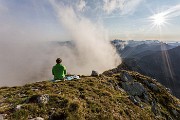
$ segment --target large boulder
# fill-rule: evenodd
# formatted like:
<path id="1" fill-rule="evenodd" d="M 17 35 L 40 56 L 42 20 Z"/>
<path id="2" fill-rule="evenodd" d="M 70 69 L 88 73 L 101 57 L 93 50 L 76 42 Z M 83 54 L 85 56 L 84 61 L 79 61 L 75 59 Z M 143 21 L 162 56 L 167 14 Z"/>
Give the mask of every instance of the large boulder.
<path id="1" fill-rule="evenodd" d="M 152 90 L 155 92 L 159 91 L 159 89 L 156 84 L 148 82 L 149 81 L 145 80 L 142 82 Z"/>
<path id="2" fill-rule="evenodd" d="M 147 92 L 143 85 L 141 83 L 135 82 L 131 83 L 127 82 L 122 82 L 122 88 L 128 93 L 133 96 L 143 96 L 143 94 Z"/>
<path id="3" fill-rule="evenodd" d="M 132 82 L 133 81 L 133 77 L 126 72 L 124 72 L 121 78 L 122 81 L 125 82 Z"/>

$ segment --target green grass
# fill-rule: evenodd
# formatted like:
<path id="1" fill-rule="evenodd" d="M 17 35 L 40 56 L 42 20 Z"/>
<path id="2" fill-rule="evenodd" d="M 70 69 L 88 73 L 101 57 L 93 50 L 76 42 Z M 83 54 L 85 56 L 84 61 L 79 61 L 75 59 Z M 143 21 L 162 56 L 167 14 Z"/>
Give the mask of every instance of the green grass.
<path id="1" fill-rule="evenodd" d="M 151 78 L 138 74 L 140 73 L 126 71 L 122 71 L 121 74 L 119 73 L 108 77 L 103 75 L 99 77 L 82 76 L 80 80 L 65 81 L 55 82 L 46 81 L 30 84 L 25 85 L 20 87 L 4 87 L 0 88 L 0 114 L 7 114 L 6 118 L 12 120 L 25 120 L 29 118 L 40 117 L 47 119 L 53 119 L 76 120 L 85 120 L 83 119 L 92 120 L 128 120 L 130 119 L 135 120 L 139 120 L 143 119 L 150 120 L 165 118 L 167 115 L 171 117 L 171 113 L 169 110 L 172 108 L 178 111 L 180 110 L 176 105 L 180 103 L 180 101 L 165 91 L 162 86 L 157 86 L 163 90 L 159 93 L 153 93 L 147 86 L 146 88 L 150 93 L 150 97 L 157 96 L 157 100 L 162 109 L 161 111 L 163 116 L 161 118 L 157 118 L 151 111 L 151 103 L 142 103 L 144 107 L 142 108 L 134 104 L 128 97 L 128 93 L 118 90 L 114 89 L 114 86 L 120 82 L 120 79 L 122 72 L 126 72 L 133 76 L 134 81 L 143 83 L 144 79 L 152 82 Z M 42 104 L 35 102 L 27 102 L 28 99 L 41 94 L 49 94 L 49 102 L 46 104 Z M 15 106 L 22 104 L 21 109 L 17 110 Z M 163 105 L 165 100 L 168 100 L 167 106 Z"/>

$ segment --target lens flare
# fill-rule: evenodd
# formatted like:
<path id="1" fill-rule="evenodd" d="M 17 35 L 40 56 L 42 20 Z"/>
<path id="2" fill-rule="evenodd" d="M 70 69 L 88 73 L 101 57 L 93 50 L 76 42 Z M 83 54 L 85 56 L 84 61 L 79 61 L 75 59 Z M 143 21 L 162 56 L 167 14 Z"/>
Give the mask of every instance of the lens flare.
<path id="1" fill-rule="evenodd" d="M 158 26 L 163 25 L 166 23 L 166 19 L 165 16 L 164 16 L 160 14 L 157 14 L 153 16 L 152 19 L 154 24 Z"/>
<path id="2" fill-rule="evenodd" d="M 174 19 L 172 18 L 180 16 L 180 4 L 176 4 L 178 5 L 172 6 L 171 7 L 167 9 L 162 11 L 163 10 L 156 12 L 158 13 L 156 13 L 149 17 L 148 18 L 152 23 L 152 28 L 156 27 L 157 28 L 160 30 L 161 30 L 162 26 L 166 26 L 164 25 L 169 24 L 168 21 Z"/>
<path id="3" fill-rule="evenodd" d="M 157 13 L 159 14 L 154 14 L 154 15 L 150 17 L 150 19 L 153 23 L 154 26 L 160 27 L 165 25 L 165 23 L 166 25 L 168 20 L 166 16 L 166 15 L 162 13 Z"/>

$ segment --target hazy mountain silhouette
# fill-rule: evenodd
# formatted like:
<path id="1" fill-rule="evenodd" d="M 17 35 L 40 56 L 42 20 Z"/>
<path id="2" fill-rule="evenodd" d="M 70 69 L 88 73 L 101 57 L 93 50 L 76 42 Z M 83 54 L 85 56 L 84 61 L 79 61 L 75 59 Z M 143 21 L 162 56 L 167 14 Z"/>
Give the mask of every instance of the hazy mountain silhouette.
<path id="1" fill-rule="evenodd" d="M 145 44 L 138 45 L 134 47 L 128 46 L 127 46 L 122 50 L 117 50 L 122 54 L 120 55 L 124 58 L 132 58 L 136 57 L 137 59 L 137 55 L 141 56 L 145 54 L 146 55 L 147 55 L 155 51 L 159 51 L 172 49 L 173 47 L 173 46 L 163 43 L 157 43 L 149 44 L 143 43 Z"/>

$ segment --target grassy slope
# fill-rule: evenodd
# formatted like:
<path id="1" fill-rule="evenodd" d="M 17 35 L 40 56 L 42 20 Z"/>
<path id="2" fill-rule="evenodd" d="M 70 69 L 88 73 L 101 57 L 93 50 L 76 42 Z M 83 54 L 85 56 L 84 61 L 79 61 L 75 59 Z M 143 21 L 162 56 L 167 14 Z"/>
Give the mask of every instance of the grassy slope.
<path id="1" fill-rule="evenodd" d="M 57 119 L 80 120 L 78 119 L 97 120 L 95 119 L 104 120 L 127 120 L 131 119 L 133 120 L 142 119 L 146 120 L 157 119 L 162 119 L 167 116 L 171 116 L 171 112 L 167 109 L 173 108 L 179 111 L 180 109 L 175 106 L 180 103 L 180 101 L 172 96 L 158 83 L 159 88 L 162 88 L 160 93 L 154 93 L 148 89 L 152 96 L 156 96 L 158 100 L 159 104 L 161 108 L 162 116 L 155 116 L 153 112 L 151 112 L 151 107 L 150 103 L 146 103 L 142 102 L 144 107 L 142 108 L 136 105 L 128 98 L 128 94 L 122 90 L 115 90 L 115 84 L 120 82 L 120 73 L 109 76 L 109 77 L 102 75 L 98 77 L 82 76 L 80 80 L 64 81 L 58 82 L 54 82 L 46 81 L 30 84 L 20 87 L 4 87 L 0 88 L 0 114 L 7 114 L 6 118 L 11 119 L 16 119 L 18 120 L 32 118 L 40 116 L 48 120 L 50 115 L 52 118 Z M 27 100 L 33 96 L 42 94 L 46 94 L 50 95 L 48 104 L 42 104 L 35 102 L 28 103 Z M 151 80 L 150 78 L 139 74 L 134 72 L 128 72 L 133 76 L 136 81 L 141 82 L 144 80 Z M 15 109 L 18 104 L 22 104 L 21 109 Z M 167 105 L 164 105 L 164 100 L 167 100 Z"/>

